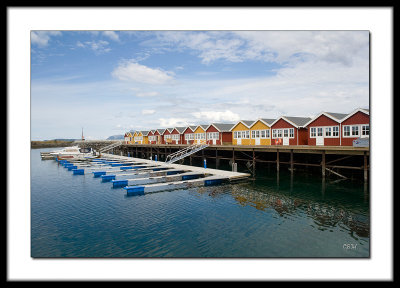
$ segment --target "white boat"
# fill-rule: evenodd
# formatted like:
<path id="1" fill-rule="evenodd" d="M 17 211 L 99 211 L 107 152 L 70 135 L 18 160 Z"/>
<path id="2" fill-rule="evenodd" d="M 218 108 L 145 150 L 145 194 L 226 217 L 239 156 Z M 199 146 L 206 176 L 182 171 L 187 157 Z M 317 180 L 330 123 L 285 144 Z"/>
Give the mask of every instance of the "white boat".
<path id="1" fill-rule="evenodd" d="M 57 160 L 82 160 L 90 158 L 95 158 L 96 154 L 92 148 L 79 148 L 79 146 L 71 146 L 73 147 L 69 147 L 59 150 L 50 152 L 50 156 L 51 155 L 57 158 Z"/>

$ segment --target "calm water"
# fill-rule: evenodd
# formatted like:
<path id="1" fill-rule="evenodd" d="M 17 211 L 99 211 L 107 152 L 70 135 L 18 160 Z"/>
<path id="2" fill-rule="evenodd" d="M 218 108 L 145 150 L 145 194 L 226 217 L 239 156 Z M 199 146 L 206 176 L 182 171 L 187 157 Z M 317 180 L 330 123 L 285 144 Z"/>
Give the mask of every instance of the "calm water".
<path id="1" fill-rule="evenodd" d="M 31 257 L 38 257 L 191 257 L 236 257 L 369 257 L 369 200 L 367 188 L 362 183 L 346 181 L 332 183 L 327 180 L 325 184 L 317 177 L 295 173 L 291 179 L 290 173 L 281 172 L 279 176 L 272 170 L 256 181 L 239 184 L 168 191 L 136 196 L 127 196 L 123 188 L 112 188 L 112 183 L 105 183 L 89 174 L 76 176 L 53 160 L 41 161 L 40 152 L 55 149 L 32 149 L 31 154 Z"/>

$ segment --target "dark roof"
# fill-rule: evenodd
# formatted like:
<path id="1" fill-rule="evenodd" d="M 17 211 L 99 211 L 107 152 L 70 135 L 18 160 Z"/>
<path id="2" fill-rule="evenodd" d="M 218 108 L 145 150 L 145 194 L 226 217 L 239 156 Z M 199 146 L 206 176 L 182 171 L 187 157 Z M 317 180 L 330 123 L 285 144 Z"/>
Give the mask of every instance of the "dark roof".
<path id="1" fill-rule="evenodd" d="M 298 117 L 282 116 L 286 119 L 290 121 L 296 125 L 297 126 L 303 126 L 309 122 L 312 118 L 306 117 Z"/>
<path id="2" fill-rule="evenodd" d="M 159 132 L 159 134 L 163 134 L 164 133 L 166 129 L 157 129 L 155 130 Z"/>
<path id="3" fill-rule="evenodd" d="M 185 131 L 187 127 L 176 127 L 173 129 L 175 129 L 181 134 Z"/>
<path id="4" fill-rule="evenodd" d="M 271 126 L 271 124 L 277 119 L 273 119 L 261 118 L 261 120 L 265 122 L 269 125 Z"/>
<path id="5" fill-rule="evenodd" d="M 235 124 L 219 123 L 212 123 L 211 125 L 215 126 L 219 131 L 224 132 L 229 132 L 230 130 Z"/>
<path id="6" fill-rule="evenodd" d="M 138 131 L 142 133 L 142 135 L 147 136 L 150 131 Z"/>
<path id="7" fill-rule="evenodd" d="M 327 114 L 339 120 L 340 120 L 346 117 L 348 114 L 339 113 L 325 112 Z"/>
<path id="8" fill-rule="evenodd" d="M 239 120 L 244 123 L 248 126 L 251 126 L 254 122 L 255 121 L 249 120 Z"/>

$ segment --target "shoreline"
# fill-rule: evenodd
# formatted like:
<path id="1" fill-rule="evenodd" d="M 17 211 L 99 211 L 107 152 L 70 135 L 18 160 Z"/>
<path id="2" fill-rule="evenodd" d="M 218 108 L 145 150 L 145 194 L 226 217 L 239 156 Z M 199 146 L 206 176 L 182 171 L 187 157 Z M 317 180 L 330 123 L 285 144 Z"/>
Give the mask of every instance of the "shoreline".
<path id="1" fill-rule="evenodd" d="M 73 146 L 74 141 L 70 141 L 54 140 L 49 140 L 47 141 L 31 141 L 31 149 L 46 148 L 69 147 L 68 146 Z"/>

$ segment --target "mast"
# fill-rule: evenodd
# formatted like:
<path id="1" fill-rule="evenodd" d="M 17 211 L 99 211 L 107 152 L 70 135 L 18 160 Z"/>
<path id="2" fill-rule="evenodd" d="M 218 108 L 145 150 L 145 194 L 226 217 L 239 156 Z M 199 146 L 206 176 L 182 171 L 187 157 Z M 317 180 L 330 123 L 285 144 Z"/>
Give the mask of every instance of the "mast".
<path id="1" fill-rule="evenodd" d="M 85 139 L 83 133 L 83 126 L 82 128 L 82 141 L 86 140 Z"/>

